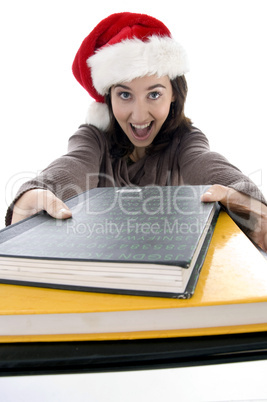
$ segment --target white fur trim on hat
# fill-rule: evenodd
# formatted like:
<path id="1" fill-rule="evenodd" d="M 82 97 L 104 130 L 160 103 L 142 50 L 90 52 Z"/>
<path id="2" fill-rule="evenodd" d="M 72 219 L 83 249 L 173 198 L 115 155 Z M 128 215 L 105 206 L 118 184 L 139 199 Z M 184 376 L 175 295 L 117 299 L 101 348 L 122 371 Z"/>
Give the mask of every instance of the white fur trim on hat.
<path id="1" fill-rule="evenodd" d="M 124 82 L 128 82 L 139 77 L 156 74 L 160 77 L 166 75 L 173 79 L 186 73 L 189 69 L 189 65 L 186 53 L 183 47 L 173 39 L 167 36 L 163 37 L 154 35 L 144 42 L 137 38 L 125 40 L 121 42 L 101 48 L 92 56 L 88 58 L 87 63 L 91 70 L 93 85 L 100 95 L 105 95 L 113 85 Z"/>
<path id="2" fill-rule="evenodd" d="M 110 121 L 108 106 L 104 103 L 97 102 L 93 102 L 89 107 L 86 117 L 86 122 L 87 124 L 91 124 L 95 126 L 101 130 L 105 130 L 108 128 Z"/>

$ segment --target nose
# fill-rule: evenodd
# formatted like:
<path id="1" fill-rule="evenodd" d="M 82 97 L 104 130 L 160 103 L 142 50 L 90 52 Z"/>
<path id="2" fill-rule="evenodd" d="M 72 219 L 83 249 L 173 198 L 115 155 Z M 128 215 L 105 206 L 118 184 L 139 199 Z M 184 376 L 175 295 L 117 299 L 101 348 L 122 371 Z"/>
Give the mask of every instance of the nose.
<path id="1" fill-rule="evenodd" d="M 150 112 L 149 114 L 149 109 L 147 104 L 144 100 L 140 99 L 136 99 L 133 104 L 132 107 L 131 119 L 133 123 L 137 123 L 141 124 L 142 123 L 146 123 L 150 120 L 149 118 Z"/>

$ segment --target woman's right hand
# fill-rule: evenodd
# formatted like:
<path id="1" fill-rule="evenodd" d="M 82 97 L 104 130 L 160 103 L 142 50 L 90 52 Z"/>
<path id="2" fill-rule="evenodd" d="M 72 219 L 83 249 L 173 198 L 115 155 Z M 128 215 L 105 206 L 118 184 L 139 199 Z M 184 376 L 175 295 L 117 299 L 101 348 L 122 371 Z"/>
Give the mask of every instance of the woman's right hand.
<path id="1" fill-rule="evenodd" d="M 38 189 L 34 189 L 26 192 L 22 195 L 14 205 L 12 219 L 11 224 L 15 223 L 32 215 L 42 210 L 44 210 L 51 216 L 57 219 L 64 219 L 71 218 L 72 214 L 69 208 L 58 198 L 49 190 Z"/>

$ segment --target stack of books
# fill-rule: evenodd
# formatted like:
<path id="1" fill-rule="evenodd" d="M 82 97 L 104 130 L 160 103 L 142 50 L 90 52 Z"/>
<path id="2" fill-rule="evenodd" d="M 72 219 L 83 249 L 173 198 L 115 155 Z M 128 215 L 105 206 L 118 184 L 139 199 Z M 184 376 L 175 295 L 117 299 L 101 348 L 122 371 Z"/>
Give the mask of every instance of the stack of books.
<path id="1" fill-rule="evenodd" d="M 263 331 L 267 331 L 267 264 L 265 259 L 225 212 L 220 212 L 217 203 L 205 204 L 199 201 L 204 188 L 200 186 L 182 186 L 91 190 L 69 201 L 74 216 L 68 221 L 57 221 L 44 214 L 36 215 L 0 232 L 0 342 L 135 339 L 155 338 Z"/>

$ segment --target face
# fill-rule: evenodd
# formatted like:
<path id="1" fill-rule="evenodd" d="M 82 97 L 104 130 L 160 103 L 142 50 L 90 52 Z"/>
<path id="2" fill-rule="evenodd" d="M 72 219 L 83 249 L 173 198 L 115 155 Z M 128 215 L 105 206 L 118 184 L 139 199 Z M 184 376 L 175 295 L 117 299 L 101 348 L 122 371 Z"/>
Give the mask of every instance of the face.
<path id="1" fill-rule="evenodd" d="M 171 103 L 174 99 L 172 88 L 169 77 L 165 76 L 159 78 L 154 75 L 135 79 L 130 82 L 116 85 L 111 88 L 111 102 L 114 115 L 118 123 L 129 139 L 135 147 L 135 151 L 141 157 L 145 152 L 145 148 L 150 145 L 159 132 L 169 113 Z"/>

